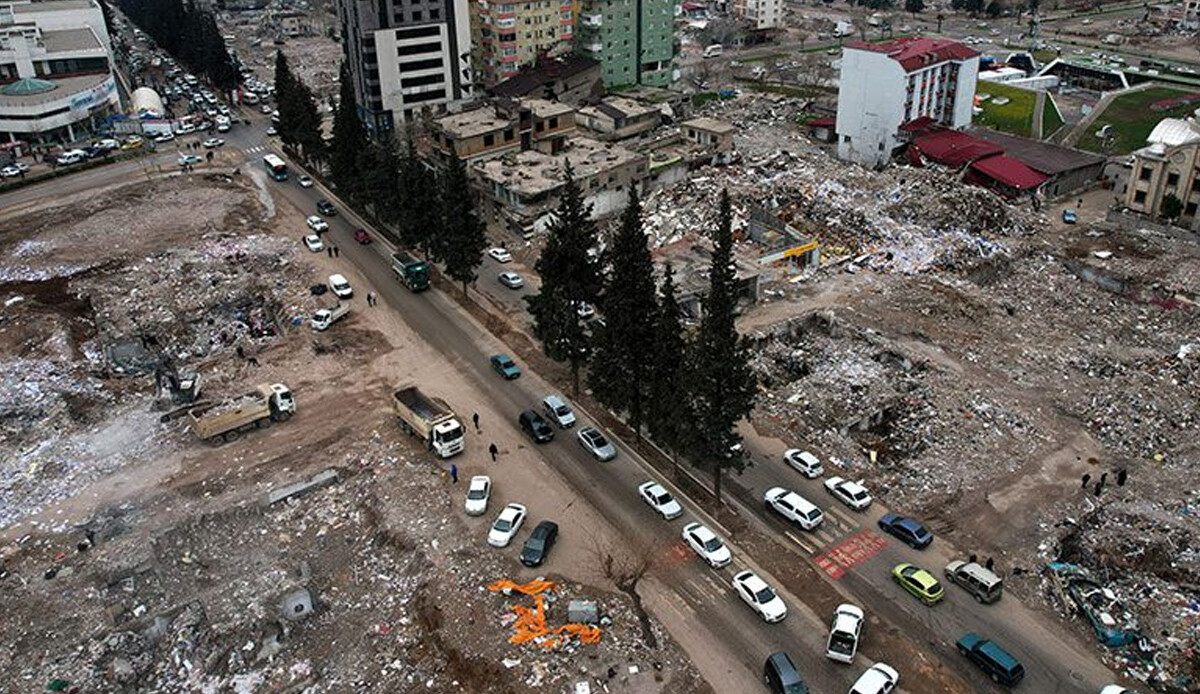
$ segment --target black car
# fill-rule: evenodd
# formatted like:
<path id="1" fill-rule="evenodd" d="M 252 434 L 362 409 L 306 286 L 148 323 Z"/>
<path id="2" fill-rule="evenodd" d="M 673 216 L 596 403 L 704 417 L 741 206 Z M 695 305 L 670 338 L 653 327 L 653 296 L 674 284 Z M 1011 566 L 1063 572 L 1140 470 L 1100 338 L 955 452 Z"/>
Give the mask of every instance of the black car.
<path id="1" fill-rule="evenodd" d="M 769 690 L 777 694 L 809 694 L 809 689 L 788 654 L 784 652 L 777 652 L 770 655 L 767 659 L 764 666 L 764 682 Z"/>
<path id="2" fill-rule="evenodd" d="M 551 521 L 541 521 L 533 530 L 530 536 L 525 543 L 520 556 L 521 563 L 529 567 L 539 566 L 545 561 L 557 537 L 558 527 L 556 523 Z"/>
<path id="3" fill-rule="evenodd" d="M 319 213 L 326 216 L 334 216 L 338 213 L 336 209 L 327 199 L 321 199 L 316 203 L 316 207 Z"/>
<path id="4" fill-rule="evenodd" d="M 880 529 L 916 549 L 924 549 L 932 542 L 933 536 L 919 521 L 892 513 L 887 513 L 877 522 Z"/>
<path id="5" fill-rule="evenodd" d="M 552 428 L 546 420 L 533 410 L 525 410 L 519 416 L 519 426 L 524 431 L 537 443 L 545 443 L 551 441 L 554 436 L 554 432 Z"/>

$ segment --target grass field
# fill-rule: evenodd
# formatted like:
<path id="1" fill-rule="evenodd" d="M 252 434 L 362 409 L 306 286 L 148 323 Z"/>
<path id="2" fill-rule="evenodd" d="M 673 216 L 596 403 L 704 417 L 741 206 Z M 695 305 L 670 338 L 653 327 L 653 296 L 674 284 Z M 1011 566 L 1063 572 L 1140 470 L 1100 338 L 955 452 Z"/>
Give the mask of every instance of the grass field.
<path id="1" fill-rule="evenodd" d="M 1097 119 L 1077 143 L 1078 148 L 1105 154 L 1105 145 L 1097 136 L 1097 132 L 1106 124 L 1112 125 L 1110 146 L 1106 152 L 1115 155 L 1126 154 L 1143 146 L 1148 136 L 1158 122 L 1167 117 L 1184 118 L 1200 107 L 1200 102 L 1179 105 L 1162 111 L 1151 111 L 1150 105 L 1162 100 L 1176 98 L 1192 92 L 1168 87 L 1155 87 L 1117 97 Z"/>
<path id="2" fill-rule="evenodd" d="M 1054 108 L 1052 96 L 1048 94 L 1043 104 L 1042 124 L 1043 128 L 1042 135 L 1043 139 L 1048 137 L 1056 131 L 1065 123 L 1055 108 Z"/>
<path id="3" fill-rule="evenodd" d="M 1033 113 L 1036 102 L 1036 93 L 1028 90 L 991 82 L 979 82 L 976 94 L 990 94 L 991 98 L 979 104 L 983 112 L 974 118 L 975 123 L 997 130 L 1021 136 L 1030 136 L 1032 131 Z M 999 97 L 1009 98 L 1009 102 L 1003 105 L 995 105 L 994 100 Z"/>

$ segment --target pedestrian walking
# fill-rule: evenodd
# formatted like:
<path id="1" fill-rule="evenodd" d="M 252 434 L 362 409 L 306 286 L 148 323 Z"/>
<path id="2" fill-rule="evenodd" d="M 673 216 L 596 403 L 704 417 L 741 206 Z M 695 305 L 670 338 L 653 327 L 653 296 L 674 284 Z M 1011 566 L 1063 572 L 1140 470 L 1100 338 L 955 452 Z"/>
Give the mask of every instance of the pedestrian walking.
<path id="1" fill-rule="evenodd" d="M 977 563 L 977 556 L 978 555 L 973 554 L 969 555 L 969 563 Z"/>
<path id="2" fill-rule="evenodd" d="M 453 483 L 457 484 L 458 480 L 458 470 L 456 464 L 452 464 L 450 471 L 450 475 Z"/>
<path id="3" fill-rule="evenodd" d="M 334 245 L 333 249 L 334 257 L 340 257 L 340 248 Z"/>
<path id="4" fill-rule="evenodd" d="M 994 562 L 993 558 L 989 557 L 986 562 L 985 566 L 989 572 L 994 569 Z"/>
<path id="5" fill-rule="evenodd" d="M 1096 498 L 1100 497 L 1102 492 L 1103 486 L 1101 482 L 1096 482 L 1093 489 L 1093 493 Z"/>
<path id="6" fill-rule="evenodd" d="M 236 348 L 237 357 L 245 359 L 245 355 L 243 346 L 239 344 Z"/>
<path id="7" fill-rule="evenodd" d="M 327 252 L 327 255 L 329 258 L 333 258 L 333 250 L 332 246 L 326 248 Z"/>
<path id="8" fill-rule="evenodd" d="M 1119 487 L 1123 487 L 1127 480 L 1127 470 L 1123 468 L 1117 472 L 1117 484 Z"/>
<path id="9" fill-rule="evenodd" d="M 1081 488 L 1086 489 L 1091 479 L 1091 475 L 1089 473 L 1085 473 L 1082 477 L 1082 481 Z"/>
<path id="10" fill-rule="evenodd" d="M 472 421 L 477 432 L 481 431 L 480 430 L 480 424 L 479 426 L 480 418 L 477 412 L 473 414 Z"/>
<path id="11" fill-rule="evenodd" d="M 247 362 L 251 365 L 255 367 L 259 367 L 259 363 L 255 356 L 251 356 L 247 358 Z"/>
<path id="12" fill-rule="evenodd" d="M 489 447 L 489 452 L 491 456 L 492 462 L 496 462 L 498 453 L 498 449 L 495 443 L 491 443 Z"/>

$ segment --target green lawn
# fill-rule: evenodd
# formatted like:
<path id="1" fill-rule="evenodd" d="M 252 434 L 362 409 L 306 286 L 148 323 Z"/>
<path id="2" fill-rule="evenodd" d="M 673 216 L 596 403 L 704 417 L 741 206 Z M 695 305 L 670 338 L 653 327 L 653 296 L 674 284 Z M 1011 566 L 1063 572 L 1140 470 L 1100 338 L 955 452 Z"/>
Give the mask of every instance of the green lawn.
<path id="1" fill-rule="evenodd" d="M 1036 92 L 1002 84 L 980 81 L 977 86 L 977 94 L 988 94 L 992 96 L 980 104 L 982 113 L 974 117 L 974 123 L 997 130 L 1021 136 L 1030 136 L 1032 131 L 1033 112 L 1036 102 Z M 994 103 L 995 99 L 1001 97 L 1010 99 L 1008 103 L 999 106 Z"/>
<path id="2" fill-rule="evenodd" d="M 1043 104 L 1042 124 L 1043 128 L 1042 135 L 1043 139 L 1047 138 L 1055 132 L 1065 123 L 1055 108 L 1052 95 L 1047 94 Z"/>
<path id="3" fill-rule="evenodd" d="M 1154 87 L 1118 97 L 1097 118 L 1087 132 L 1080 139 L 1077 144 L 1079 148 L 1095 152 L 1117 155 L 1129 153 L 1145 145 L 1146 139 L 1157 123 L 1168 117 L 1183 118 L 1191 115 L 1193 111 L 1200 107 L 1200 102 L 1179 105 L 1163 111 L 1151 111 L 1149 105 L 1164 99 L 1176 98 L 1189 93 L 1200 93 L 1166 87 Z M 1110 144 L 1106 151 L 1105 143 L 1097 137 L 1097 132 L 1106 124 L 1112 124 Z"/>

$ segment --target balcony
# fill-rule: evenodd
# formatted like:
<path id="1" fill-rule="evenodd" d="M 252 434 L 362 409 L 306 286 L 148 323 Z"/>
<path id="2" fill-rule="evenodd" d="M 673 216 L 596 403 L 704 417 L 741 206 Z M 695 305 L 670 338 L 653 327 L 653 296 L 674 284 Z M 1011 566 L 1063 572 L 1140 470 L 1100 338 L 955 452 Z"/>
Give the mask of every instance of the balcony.
<path id="1" fill-rule="evenodd" d="M 498 19 L 494 22 L 497 29 L 510 29 L 515 27 L 517 23 L 516 17 L 506 17 L 508 18 Z"/>
<path id="2" fill-rule="evenodd" d="M 603 15 L 599 14 L 581 14 L 579 20 L 581 25 L 587 27 L 593 27 L 598 28 L 603 26 Z"/>

